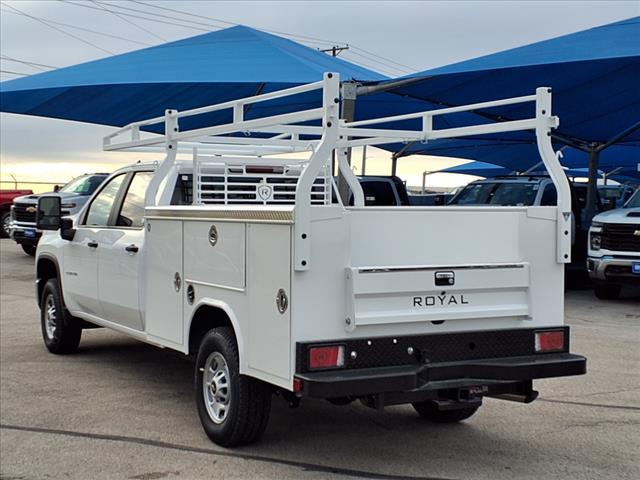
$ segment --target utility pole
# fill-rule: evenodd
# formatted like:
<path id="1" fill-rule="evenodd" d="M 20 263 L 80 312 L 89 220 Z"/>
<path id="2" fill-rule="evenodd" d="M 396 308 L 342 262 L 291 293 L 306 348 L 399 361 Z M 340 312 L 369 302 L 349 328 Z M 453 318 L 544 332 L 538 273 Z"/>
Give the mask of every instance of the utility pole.
<path id="1" fill-rule="evenodd" d="M 319 51 L 327 53 L 330 52 L 333 57 L 337 57 L 339 54 L 341 52 L 349 49 L 349 45 L 341 46 L 336 46 L 338 45 L 325 49 L 319 49 Z"/>

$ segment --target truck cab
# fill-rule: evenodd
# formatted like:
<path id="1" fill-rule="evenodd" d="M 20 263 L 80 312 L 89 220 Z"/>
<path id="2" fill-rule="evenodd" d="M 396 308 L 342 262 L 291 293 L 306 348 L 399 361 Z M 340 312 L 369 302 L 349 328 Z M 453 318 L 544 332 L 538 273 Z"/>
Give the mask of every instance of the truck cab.
<path id="1" fill-rule="evenodd" d="M 168 110 L 164 116 L 131 124 L 104 138 L 105 151 L 158 148 L 166 157 L 156 164 L 136 164 L 112 173 L 74 218 L 64 218 L 59 197 L 47 196 L 38 199 L 37 226 L 46 231 L 38 246 L 36 267 L 37 293 L 43 342 L 53 354 L 76 351 L 85 324 L 111 328 L 145 342 L 194 356 L 195 401 L 202 427 L 210 439 L 226 447 L 256 442 L 266 428 L 274 392 L 294 407 L 306 398 L 322 398 L 341 405 L 358 399 L 372 408 L 411 403 L 420 417 L 437 422 L 459 422 L 472 416 L 487 397 L 531 403 L 537 396 L 534 379 L 584 374 L 587 360 L 570 352 L 569 328 L 563 324 L 564 265 L 571 257 L 570 189 L 552 150 L 549 133 L 558 120 L 551 116 L 550 90 L 542 87 L 533 95 L 498 101 L 498 105 L 523 102 L 536 103 L 536 118 L 498 124 L 499 131 L 533 129 L 557 190 L 557 205 L 500 207 L 471 206 L 429 207 L 368 204 L 364 187 L 348 166 L 348 147 L 395 143 L 401 138 L 417 141 L 493 131 L 488 126 L 432 130 L 429 123 L 414 132 L 368 127 L 373 124 L 387 125 L 393 117 L 350 122 L 338 119 L 340 81 L 337 73 L 327 73 L 319 82 L 184 112 Z M 313 91 L 323 93 L 319 108 L 245 120 L 247 106 Z M 232 122 L 180 132 L 179 122 L 192 116 L 230 109 Z M 354 204 L 340 196 L 330 167 L 333 155 L 351 191 Z M 148 136 L 141 129 L 164 122 L 164 134 Z M 407 114 L 416 120 L 449 112 L 443 110 Z"/>
<path id="2" fill-rule="evenodd" d="M 594 285 L 594 292 L 597 297 L 603 299 L 614 299 L 618 297 L 623 286 L 630 286 L 640 289 L 640 189 L 636 189 L 635 193 L 622 208 L 601 213 L 594 218 L 589 231 L 589 247 L 587 263 L 587 268 Z"/>

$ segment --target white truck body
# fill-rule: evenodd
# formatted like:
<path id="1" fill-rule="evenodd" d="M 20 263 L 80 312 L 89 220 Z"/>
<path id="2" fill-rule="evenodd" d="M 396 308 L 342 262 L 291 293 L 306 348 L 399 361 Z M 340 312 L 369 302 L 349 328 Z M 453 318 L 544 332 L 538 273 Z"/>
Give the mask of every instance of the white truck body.
<path id="1" fill-rule="evenodd" d="M 168 111 L 165 116 L 129 125 L 104 140 L 106 150 L 146 150 L 160 146 L 167 156 L 158 166 L 141 164 L 113 173 L 111 181 L 124 173 L 124 185 L 141 172 L 155 171 L 146 192 L 144 219 L 139 228 L 89 224 L 91 200 L 73 225 L 72 241 L 54 233 L 43 236 L 38 249 L 38 262 L 55 263 L 66 307 L 73 317 L 123 332 L 144 341 L 190 354 L 197 353 L 203 323 L 231 325 L 238 345 L 240 374 L 257 379 L 293 396 L 349 397 L 369 396 L 377 406 L 394 402 L 380 395 L 406 392 L 403 402 L 451 385 L 481 394 L 515 393 L 504 385 L 515 385 L 532 399 L 531 378 L 584 373 L 584 358 L 569 354 L 568 330 L 563 325 L 564 263 L 570 262 L 571 212 L 569 185 L 553 151 L 548 134 L 558 123 L 551 113 L 551 92 L 543 87 L 531 96 L 353 123 L 338 119 L 339 80 L 337 74 L 326 74 L 322 82 L 187 112 Z M 535 130 L 541 156 L 558 192 L 558 207 L 365 207 L 362 190 L 346 162 L 348 147 L 416 141 L 525 129 Z M 524 102 L 536 105 L 532 119 L 441 130 L 432 129 L 433 116 Z M 322 90 L 323 102 L 320 108 L 244 121 L 244 106 L 313 90 Z M 456 359 L 481 360 L 466 374 L 445 379 L 450 383 L 426 387 L 420 376 L 444 347 L 429 342 L 455 339 Z M 307 356 L 312 345 L 340 344 L 342 369 L 312 372 Z M 537 331 L 563 331 L 565 336 L 557 357 L 549 357 L 539 373 L 527 375 L 543 358 L 529 358 L 538 351 Z M 180 132 L 180 118 L 226 109 L 234 112 L 233 123 Z M 332 195 L 331 155 L 335 151 L 341 171 L 353 192 L 355 206 L 346 207 Z M 527 364 L 512 359 L 498 367 L 501 373 L 472 380 L 471 370 L 495 367 L 486 363 L 496 357 L 512 357 L 517 342 L 526 342 Z M 175 203 L 176 182 L 192 176 L 192 205 Z M 389 121 L 422 118 L 422 129 L 415 131 L 378 128 Z M 164 121 L 166 134 L 143 138 L 140 129 Z M 390 372 L 380 388 L 369 371 L 378 367 Z M 270 154 L 298 152 L 302 159 L 266 157 Z M 191 162 L 176 161 L 177 154 L 186 150 L 194 156 Z M 39 298 L 47 269 L 39 266 Z M 114 194 L 122 204 L 126 186 Z M 515 368 L 520 372 L 512 378 L 504 371 Z M 556 365 L 572 364 L 566 371 Z"/>

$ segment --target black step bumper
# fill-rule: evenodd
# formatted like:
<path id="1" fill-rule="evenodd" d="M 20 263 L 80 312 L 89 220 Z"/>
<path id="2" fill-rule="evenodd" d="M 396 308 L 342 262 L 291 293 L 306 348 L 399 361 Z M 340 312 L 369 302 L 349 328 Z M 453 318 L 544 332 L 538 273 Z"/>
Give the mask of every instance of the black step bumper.
<path id="1" fill-rule="evenodd" d="M 385 393 L 404 392 L 422 393 L 426 392 L 482 386 L 495 386 L 520 383 L 535 379 L 586 374 L 586 357 L 568 353 L 548 353 L 535 355 L 420 364 L 396 366 L 300 373 L 295 375 L 302 383 L 301 392 L 303 396 L 318 398 L 353 397 Z"/>

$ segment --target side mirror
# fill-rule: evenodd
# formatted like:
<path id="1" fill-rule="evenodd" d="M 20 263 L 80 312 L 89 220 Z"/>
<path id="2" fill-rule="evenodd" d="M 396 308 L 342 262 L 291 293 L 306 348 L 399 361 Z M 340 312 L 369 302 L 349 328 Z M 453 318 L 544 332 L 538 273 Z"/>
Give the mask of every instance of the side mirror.
<path id="1" fill-rule="evenodd" d="M 56 230 L 60 229 L 61 221 L 61 200 L 59 196 L 43 196 L 38 199 L 37 212 L 37 228 L 41 230 Z"/>
<path id="2" fill-rule="evenodd" d="M 61 186 L 56 184 L 57 185 L 54 185 L 53 191 L 56 192 L 58 192 L 61 188 Z"/>

